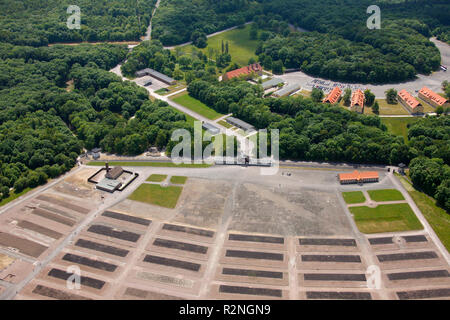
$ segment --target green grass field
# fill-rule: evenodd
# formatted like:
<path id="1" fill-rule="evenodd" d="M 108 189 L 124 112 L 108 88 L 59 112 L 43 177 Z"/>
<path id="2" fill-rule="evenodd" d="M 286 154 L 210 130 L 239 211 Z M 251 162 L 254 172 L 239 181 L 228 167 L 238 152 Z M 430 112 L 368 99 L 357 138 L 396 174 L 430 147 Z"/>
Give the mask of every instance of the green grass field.
<path id="1" fill-rule="evenodd" d="M 167 177 L 167 175 L 157 174 L 153 174 L 145 181 L 154 182 L 160 182 L 164 181 Z"/>
<path id="2" fill-rule="evenodd" d="M 408 204 L 404 203 L 400 204 L 396 204 L 380 205 L 375 208 L 370 208 L 365 206 L 348 208 L 354 216 L 355 221 L 360 231 L 367 234 L 373 233 L 394 232 L 414 230 L 421 230 L 423 227 Z"/>
<path id="3" fill-rule="evenodd" d="M 401 192 L 395 189 L 385 189 L 383 190 L 369 190 L 368 193 L 370 197 L 373 201 L 379 202 L 388 201 L 396 201 L 405 200 Z"/>
<path id="4" fill-rule="evenodd" d="M 13 190 L 8 197 L 0 201 L 0 207 L 7 204 L 8 203 L 16 199 L 32 190 L 32 188 L 27 188 L 22 191 L 18 193 L 15 193 Z"/>
<path id="5" fill-rule="evenodd" d="M 173 98 L 171 98 L 171 100 L 187 108 L 211 120 L 214 120 L 219 118 L 223 116 L 223 115 L 210 108 L 209 107 L 198 100 L 188 95 L 188 93 L 184 93 L 182 94 L 177 96 Z"/>
<path id="6" fill-rule="evenodd" d="M 409 113 L 400 103 L 392 104 L 387 103 L 386 99 L 376 99 L 377 102 L 378 100 L 379 108 L 379 115 L 409 115 Z M 366 114 L 374 114 L 371 107 L 365 107 L 364 112 Z"/>
<path id="7" fill-rule="evenodd" d="M 351 204 L 364 203 L 366 200 L 364 195 L 363 192 L 359 191 L 355 191 L 353 192 L 343 192 L 342 194 L 344 199 L 347 204 Z"/>
<path id="8" fill-rule="evenodd" d="M 233 126 L 224 120 L 219 120 L 221 121 L 216 122 L 226 128 L 228 128 L 228 129 L 233 127 Z"/>
<path id="9" fill-rule="evenodd" d="M 404 178 L 397 175 L 403 185 L 409 194 L 413 199 L 415 203 L 422 213 L 441 241 L 448 251 L 450 251 L 450 214 L 443 209 L 437 206 L 435 200 L 429 197 L 425 194 L 417 190 Z"/>
<path id="10" fill-rule="evenodd" d="M 172 176 L 170 180 L 171 183 L 174 184 L 185 184 L 188 178 L 184 176 Z"/>
<path id="11" fill-rule="evenodd" d="M 388 129 L 389 132 L 395 135 L 404 137 L 405 141 L 408 141 L 408 130 L 407 125 L 418 121 L 418 118 L 408 117 L 404 117 L 406 118 L 381 118 L 382 123 L 386 125 Z"/>
<path id="12" fill-rule="evenodd" d="M 424 108 L 424 113 L 433 113 L 435 112 L 435 108 L 433 107 L 425 101 L 423 99 L 416 97 L 417 100 L 421 103 Z"/>
<path id="13" fill-rule="evenodd" d="M 183 189 L 182 187 L 176 186 L 163 187 L 159 185 L 155 184 L 142 184 L 137 188 L 129 198 L 131 200 L 139 201 L 163 207 L 170 208 L 175 208 L 177 204 L 180 195 Z"/>
<path id="14" fill-rule="evenodd" d="M 208 38 L 208 46 L 204 49 L 197 49 L 203 51 L 204 54 L 208 55 L 208 48 L 213 48 L 217 52 L 221 52 L 222 44 L 222 39 L 224 42 L 228 41 L 229 45 L 229 52 L 231 56 L 233 62 L 235 62 L 242 66 L 247 66 L 251 57 L 257 59 L 255 53 L 258 44 L 258 40 L 250 40 L 249 31 L 250 33 L 250 25 L 246 25 L 244 29 L 236 29 L 222 33 L 218 35 Z M 194 46 L 190 45 L 188 46 L 182 47 L 182 51 L 186 53 L 191 53 Z"/>
<path id="15" fill-rule="evenodd" d="M 170 162 L 146 162 L 142 161 L 144 162 L 111 162 L 109 163 L 115 166 L 132 167 L 167 167 L 174 168 L 172 167 L 179 168 L 208 168 L 212 166 L 209 164 L 182 164 L 178 165 L 174 163 Z M 101 161 L 97 162 L 92 161 L 88 163 L 88 165 L 93 166 L 105 166 L 105 162 Z"/>

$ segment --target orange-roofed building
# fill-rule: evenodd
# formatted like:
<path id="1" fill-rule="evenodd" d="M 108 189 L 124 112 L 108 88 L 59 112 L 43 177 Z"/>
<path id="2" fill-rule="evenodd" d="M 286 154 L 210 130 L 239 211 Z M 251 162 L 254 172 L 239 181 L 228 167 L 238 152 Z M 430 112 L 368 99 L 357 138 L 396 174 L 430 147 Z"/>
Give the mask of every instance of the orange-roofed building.
<path id="1" fill-rule="evenodd" d="M 364 112 L 364 108 L 365 96 L 363 92 L 359 89 L 358 89 L 352 93 L 351 102 L 350 108 L 351 110 L 359 113 L 363 113 Z"/>
<path id="2" fill-rule="evenodd" d="M 423 107 L 418 100 L 413 97 L 409 92 L 405 90 L 401 90 L 398 94 L 398 98 L 401 103 L 407 108 L 409 112 L 413 114 L 421 113 L 425 112 Z"/>
<path id="3" fill-rule="evenodd" d="M 332 91 L 323 99 L 323 103 L 327 103 L 334 104 L 338 102 L 342 94 L 342 90 L 338 87 L 334 87 Z"/>
<path id="4" fill-rule="evenodd" d="M 429 104 L 434 107 L 443 106 L 449 106 L 449 104 L 448 100 L 436 93 L 427 87 L 423 87 L 419 92 L 419 98 L 420 98 Z"/>
<path id="5" fill-rule="evenodd" d="M 228 80 L 239 77 L 244 76 L 248 76 L 253 74 L 262 75 L 262 68 L 259 62 L 245 67 L 227 72 L 224 76 L 223 74 L 223 80 Z"/>
<path id="6" fill-rule="evenodd" d="M 361 183 L 378 182 L 379 180 L 379 176 L 378 172 L 360 172 L 356 170 L 354 172 L 350 173 L 345 173 L 339 174 L 339 180 L 341 184 L 354 184 Z"/>

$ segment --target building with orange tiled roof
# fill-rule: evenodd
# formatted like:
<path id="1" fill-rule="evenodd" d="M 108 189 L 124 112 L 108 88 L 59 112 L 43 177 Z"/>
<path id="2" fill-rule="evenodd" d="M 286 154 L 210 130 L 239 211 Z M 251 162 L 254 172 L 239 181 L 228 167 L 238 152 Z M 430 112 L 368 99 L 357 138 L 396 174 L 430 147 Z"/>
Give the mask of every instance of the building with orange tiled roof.
<path id="1" fill-rule="evenodd" d="M 418 100 L 413 97 L 409 92 L 403 89 L 399 92 L 398 93 L 398 99 L 405 107 L 409 112 L 413 114 L 421 113 L 425 112 L 423 107 Z"/>
<path id="2" fill-rule="evenodd" d="M 423 100 L 429 104 L 434 107 L 443 106 L 448 106 L 449 104 L 448 100 L 436 93 L 427 87 L 423 87 L 419 92 L 418 96 Z"/>
<path id="3" fill-rule="evenodd" d="M 252 74 L 255 74 L 262 75 L 262 68 L 259 62 L 245 67 L 227 72 L 223 77 L 222 79 L 224 80 L 228 80 L 239 77 L 244 76 L 248 76 Z"/>
<path id="4" fill-rule="evenodd" d="M 379 180 L 379 176 L 378 172 L 372 171 L 374 172 L 360 172 L 356 170 L 354 172 L 350 173 L 345 173 L 339 174 L 339 180 L 341 184 L 354 184 L 361 183 L 378 182 Z"/>
<path id="5" fill-rule="evenodd" d="M 334 87 L 332 91 L 323 99 L 323 103 L 328 103 L 333 104 L 338 102 L 342 94 L 342 90 L 338 87 Z"/>
<path id="6" fill-rule="evenodd" d="M 359 89 L 358 89 L 352 93 L 351 102 L 350 108 L 351 110 L 359 113 L 363 113 L 364 112 L 364 108 L 365 96 L 363 92 Z"/>

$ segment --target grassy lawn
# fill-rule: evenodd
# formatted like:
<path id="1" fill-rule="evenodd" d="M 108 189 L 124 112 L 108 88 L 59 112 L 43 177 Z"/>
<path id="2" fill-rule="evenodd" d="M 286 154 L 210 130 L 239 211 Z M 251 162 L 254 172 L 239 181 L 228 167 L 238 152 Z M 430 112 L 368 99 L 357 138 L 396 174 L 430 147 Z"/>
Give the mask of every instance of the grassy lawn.
<path id="1" fill-rule="evenodd" d="M 344 199 L 347 204 L 351 204 L 364 203 L 366 200 L 364 195 L 363 192 L 359 191 L 355 191 L 353 192 L 343 192 L 342 194 Z"/>
<path id="2" fill-rule="evenodd" d="M 424 113 L 429 113 L 427 112 L 433 113 L 435 112 L 435 108 L 433 107 L 422 99 L 421 99 L 417 97 L 415 98 L 421 103 L 424 108 Z"/>
<path id="3" fill-rule="evenodd" d="M 424 228 L 413 212 L 409 205 L 405 203 L 406 204 L 396 204 L 380 205 L 375 208 L 370 208 L 365 206 L 348 208 L 354 216 L 355 221 L 360 231 L 367 234 L 373 233 L 393 232 L 415 230 L 420 230 Z"/>
<path id="4" fill-rule="evenodd" d="M 184 176 L 172 176 L 170 180 L 171 183 L 174 184 L 185 184 L 188 178 Z"/>
<path id="5" fill-rule="evenodd" d="M 163 207 L 170 208 L 175 208 L 180 195 L 183 189 L 182 187 L 176 186 L 163 187 L 159 185 L 155 184 L 142 184 L 137 188 L 129 198 L 131 200 L 139 201 Z"/>
<path id="6" fill-rule="evenodd" d="M 310 98 L 311 96 L 311 91 L 305 90 L 307 89 L 303 89 L 297 94 L 295 95 L 300 95 Z"/>
<path id="7" fill-rule="evenodd" d="M 162 88 L 157 90 L 156 89 L 155 93 L 160 95 L 164 95 L 169 93 L 169 90 L 165 88 Z"/>
<path id="8" fill-rule="evenodd" d="M 233 126 L 224 120 L 219 120 L 221 121 L 216 122 L 226 128 L 228 128 L 228 129 L 233 127 Z"/>
<path id="9" fill-rule="evenodd" d="M 376 99 L 377 102 L 378 100 L 379 108 L 379 115 L 409 115 L 409 113 L 401 104 L 397 102 L 396 104 L 388 104 L 386 100 L 387 99 Z M 371 107 L 365 107 L 364 109 L 364 113 L 367 114 L 374 114 Z"/>
<path id="10" fill-rule="evenodd" d="M 160 182 L 164 181 L 167 177 L 167 175 L 157 174 L 153 174 L 145 181 L 154 182 Z"/>
<path id="11" fill-rule="evenodd" d="M 402 177 L 397 176 L 400 180 L 403 185 L 413 199 L 415 203 L 422 213 L 441 241 L 448 251 L 450 251 L 450 214 L 443 209 L 437 206 L 435 200 L 429 197 L 425 194 L 415 189 L 407 180 Z"/>
<path id="12" fill-rule="evenodd" d="M 184 93 L 182 94 L 170 99 L 177 103 L 211 120 L 214 120 L 219 118 L 223 116 L 223 115 L 210 108 L 198 100 L 188 95 L 188 93 Z"/>
<path id="13" fill-rule="evenodd" d="M 182 114 L 185 115 L 186 119 L 186 121 L 189 125 L 194 126 L 194 122 L 200 120 L 198 120 L 187 114 L 186 114 L 171 106 L 169 107 L 171 108 L 177 112 Z"/>
<path id="14" fill-rule="evenodd" d="M 244 29 L 236 29 L 222 33 L 218 35 L 208 38 L 208 46 L 204 49 L 197 49 L 203 51 L 204 54 L 208 55 L 208 48 L 213 48 L 217 52 L 221 52 L 222 44 L 222 40 L 229 43 L 229 52 L 231 56 L 233 62 L 235 62 L 242 66 L 247 66 L 251 57 L 257 59 L 255 53 L 258 44 L 258 40 L 250 40 L 249 31 L 250 33 L 250 25 L 246 25 Z M 182 47 L 182 51 L 186 53 L 191 53 L 194 46 L 190 45 L 188 46 Z"/>
<path id="15" fill-rule="evenodd" d="M 404 117 L 406 118 L 381 118 L 381 120 L 387 127 L 389 132 L 395 135 L 404 137 L 405 141 L 408 141 L 408 130 L 407 125 L 418 121 L 418 118 L 408 117 Z"/>
<path id="16" fill-rule="evenodd" d="M 396 201 L 405 200 L 401 192 L 395 189 L 385 189 L 383 190 L 369 190 L 368 193 L 370 197 L 373 201 L 379 202 L 386 201 Z"/>
<path id="17" fill-rule="evenodd" d="M 208 168 L 212 166 L 208 164 L 182 164 L 178 165 L 174 163 L 170 162 L 118 162 L 114 161 L 116 162 L 111 162 L 109 163 L 115 166 L 132 167 L 159 167 L 192 168 Z M 88 163 L 88 165 L 93 166 L 105 166 L 105 162 L 99 161 L 101 162 L 99 162 L 92 161 Z"/>
<path id="18" fill-rule="evenodd" d="M 32 188 L 27 188 L 22 191 L 18 193 L 16 193 L 13 191 L 11 192 L 9 197 L 4 199 L 0 201 L 0 207 L 7 204 L 8 203 L 18 198 L 23 195 L 32 190 Z"/>

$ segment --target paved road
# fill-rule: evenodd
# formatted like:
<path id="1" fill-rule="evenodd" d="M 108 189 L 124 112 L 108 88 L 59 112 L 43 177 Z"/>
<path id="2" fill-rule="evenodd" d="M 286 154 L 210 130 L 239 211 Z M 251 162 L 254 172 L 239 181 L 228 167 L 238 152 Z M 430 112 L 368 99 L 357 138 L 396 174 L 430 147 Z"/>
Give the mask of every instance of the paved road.
<path id="1" fill-rule="evenodd" d="M 8 287 L 2 295 L 0 295 L 0 300 L 4 300 L 13 299 L 15 295 L 19 292 L 53 260 L 63 249 L 65 247 L 88 225 L 103 211 L 119 203 L 128 197 L 134 190 L 134 188 L 127 188 L 117 196 L 113 197 L 106 197 L 105 200 L 78 225 L 46 258 L 41 261 L 37 262 L 33 270 L 24 280 L 17 284 Z M 61 179 L 58 180 L 33 194 L 34 197 L 45 191 L 56 183 L 60 182 Z M 137 178 L 134 184 L 137 186 L 141 184 L 145 181 L 146 177 L 147 176 L 143 175 Z M 78 170 L 85 167 L 84 166 L 80 166 Z M 20 203 L 15 201 L 14 205 Z M 75 174 L 75 170 L 70 174 Z M 20 200 L 24 201 L 25 199 Z"/>
<path id="2" fill-rule="evenodd" d="M 186 91 L 186 87 L 180 90 L 172 93 L 170 95 L 164 96 L 157 94 L 153 88 L 142 85 L 139 78 L 132 80 L 127 79 L 122 75 L 121 68 L 121 63 L 110 71 L 121 77 L 122 80 L 127 81 L 125 80 L 131 81 L 142 87 L 148 91 L 150 95 L 151 95 L 157 99 L 164 101 L 176 109 L 196 119 L 196 120 L 208 123 L 220 129 L 221 133 L 236 137 L 242 147 L 242 151 L 246 154 L 250 154 L 254 147 L 253 143 L 238 133 L 223 126 L 217 123 L 217 120 L 211 120 L 171 100 L 170 97 Z"/>
<path id="3" fill-rule="evenodd" d="M 450 254 L 444 246 L 424 216 L 400 181 L 391 173 L 389 176 L 390 179 L 396 188 L 401 192 L 404 197 L 408 202 L 413 211 L 424 227 L 424 230 L 428 233 L 448 264 L 450 264 Z"/>
<path id="4" fill-rule="evenodd" d="M 146 33 L 143 40 L 146 41 L 151 40 L 152 26 L 152 21 L 155 14 L 160 4 L 160 0 L 158 0 L 152 13 L 152 17 L 151 17 L 149 25 Z"/>

